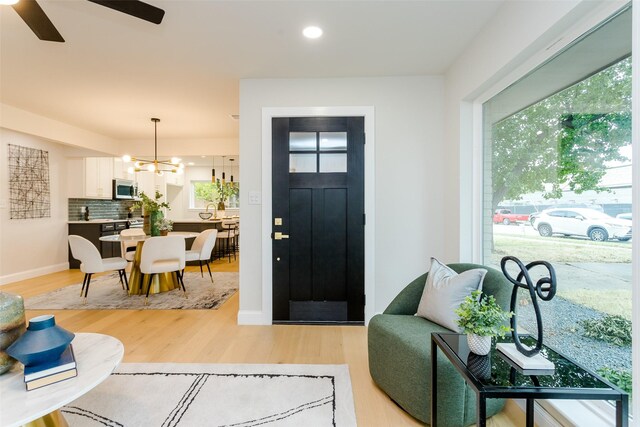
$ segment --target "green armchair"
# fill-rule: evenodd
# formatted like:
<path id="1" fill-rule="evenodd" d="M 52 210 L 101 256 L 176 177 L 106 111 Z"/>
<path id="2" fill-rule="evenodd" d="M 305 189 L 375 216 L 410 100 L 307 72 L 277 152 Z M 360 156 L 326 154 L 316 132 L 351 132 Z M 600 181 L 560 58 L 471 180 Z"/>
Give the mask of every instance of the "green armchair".
<path id="1" fill-rule="evenodd" d="M 427 273 L 417 278 L 401 291 L 382 314 L 374 316 L 369 323 L 368 338 L 369 371 L 373 379 L 383 391 L 401 407 L 414 417 L 426 423 L 430 423 L 430 402 L 431 362 L 430 341 L 432 332 L 446 332 L 450 330 L 415 315 L 422 295 Z M 444 355 L 438 352 L 438 383 L 439 425 L 448 427 L 465 426 L 475 423 L 476 413 L 476 396 Z M 459 273 L 474 268 L 482 268 L 488 271 L 483 283 L 483 292 L 494 296 L 503 309 L 508 310 L 512 285 L 498 270 L 480 265 L 472 264 L 449 264 L 450 268 Z M 493 415 L 501 410 L 505 401 L 497 399 L 488 399 L 487 404 L 487 416 Z"/>

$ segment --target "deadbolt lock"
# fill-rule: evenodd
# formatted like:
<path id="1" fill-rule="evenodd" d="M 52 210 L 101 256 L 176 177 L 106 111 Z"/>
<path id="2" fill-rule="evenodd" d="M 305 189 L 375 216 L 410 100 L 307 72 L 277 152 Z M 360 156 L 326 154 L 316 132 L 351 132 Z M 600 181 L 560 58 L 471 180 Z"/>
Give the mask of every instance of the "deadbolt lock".
<path id="1" fill-rule="evenodd" d="M 282 223 L 282 218 L 275 218 L 274 221 L 274 225 L 279 226 L 281 226 L 283 222 Z"/>
<path id="2" fill-rule="evenodd" d="M 281 232 L 275 232 L 274 235 L 274 240 L 278 240 L 287 239 L 289 238 L 289 235 L 284 234 Z"/>

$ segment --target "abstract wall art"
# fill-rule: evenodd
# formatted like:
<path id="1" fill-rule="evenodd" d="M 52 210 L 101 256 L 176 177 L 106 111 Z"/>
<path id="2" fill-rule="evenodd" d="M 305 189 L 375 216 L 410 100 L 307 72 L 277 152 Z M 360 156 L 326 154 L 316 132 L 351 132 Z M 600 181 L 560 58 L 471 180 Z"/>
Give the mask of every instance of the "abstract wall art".
<path id="1" fill-rule="evenodd" d="M 19 219 L 42 218 L 51 217 L 49 167 L 49 155 L 47 151 L 16 145 L 8 144 L 9 193 L 10 211 L 10 219 Z"/>

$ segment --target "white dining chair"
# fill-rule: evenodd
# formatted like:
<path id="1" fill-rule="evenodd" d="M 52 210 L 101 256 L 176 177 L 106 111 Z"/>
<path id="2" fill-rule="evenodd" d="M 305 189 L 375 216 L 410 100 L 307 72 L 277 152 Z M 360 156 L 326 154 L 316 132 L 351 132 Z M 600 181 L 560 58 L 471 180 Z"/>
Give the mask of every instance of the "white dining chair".
<path id="1" fill-rule="evenodd" d="M 85 273 L 80 294 L 81 297 L 84 291 L 84 299 L 86 301 L 92 276 L 94 274 L 109 271 L 118 271 L 121 285 L 124 289 L 129 290 L 125 269 L 127 262 L 124 258 L 116 257 L 102 259 L 100 253 L 93 243 L 83 237 L 76 235 L 69 235 L 68 239 L 71 251 L 73 257 L 81 262 L 80 266 L 80 270 Z"/>
<path id="2" fill-rule="evenodd" d="M 218 232 L 217 229 L 208 229 L 201 232 L 194 241 L 190 250 L 186 251 L 185 257 L 186 261 L 198 261 L 200 266 L 201 274 L 203 278 L 203 261 L 204 261 L 208 270 L 212 284 L 213 280 L 211 270 L 209 264 L 212 252 L 215 245 Z"/>
<path id="3" fill-rule="evenodd" d="M 185 267 L 185 238 L 178 236 L 159 236 L 147 239 L 143 245 L 142 249 L 140 265 L 141 279 L 141 288 L 144 289 L 145 279 L 148 275 L 145 303 L 146 304 L 154 275 L 168 272 L 175 273 L 178 281 L 182 288 L 186 297 L 186 291 L 183 279 L 183 271 Z"/>
<path id="4" fill-rule="evenodd" d="M 131 262 L 134 260 L 135 254 L 135 249 L 139 240 L 134 239 L 129 240 L 121 240 L 121 256 L 128 261 Z M 125 237 L 145 236 L 145 232 L 140 228 L 132 228 L 128 229 L 125 229 L 120 232 L 120 236 Z"/>

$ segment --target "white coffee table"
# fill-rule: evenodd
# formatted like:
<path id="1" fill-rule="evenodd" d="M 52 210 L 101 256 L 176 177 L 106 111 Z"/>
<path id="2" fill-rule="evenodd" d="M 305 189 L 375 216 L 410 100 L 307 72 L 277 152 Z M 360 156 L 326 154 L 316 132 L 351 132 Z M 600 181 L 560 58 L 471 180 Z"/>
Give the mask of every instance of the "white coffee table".
<path id="1" fill-rule="evenodd" d="M 48 425 L 66 426 L 67 424 L 59 410 L 60 408 L 85 394 L 109 377 L 122 360 L 124 353 L 123 344 L 115 338 L 107 335 L 91 333 L 77 333 L 72 343 L 77 365 L 77 377 L 30 391 L 26 391 L 23 373 L 21 366 L 15 367 L 9 372 L 0 376 L 0 426 L 6 427 L 21 426 L 41 419 L 45 423 L 33 425 Z"/>

